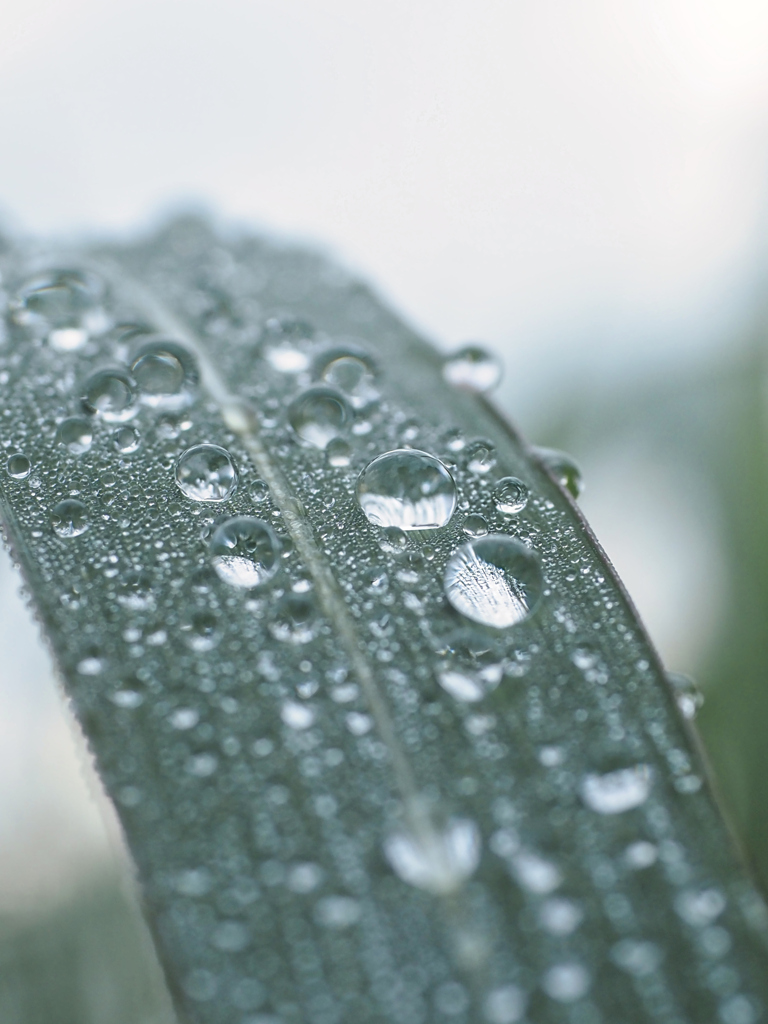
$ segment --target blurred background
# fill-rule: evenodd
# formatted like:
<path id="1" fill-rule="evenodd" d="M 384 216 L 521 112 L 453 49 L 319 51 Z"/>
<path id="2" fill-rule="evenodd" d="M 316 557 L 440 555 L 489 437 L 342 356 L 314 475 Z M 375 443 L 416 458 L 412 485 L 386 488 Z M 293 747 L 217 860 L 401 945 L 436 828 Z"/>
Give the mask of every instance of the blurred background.
<path id="1" fill-rule="evenodd" d="M 479 339 L 503 357 L 507 372 L 496 402 L 531 441 L 566 448 L 583 467 L 586 489 L 580 503 L 635 600 L 668 668 L 694 675 L 707 696 L 697 720 L 728 812 L 756 874 L 768 885 L 768 818 L 763 781 L 768 770 L 768 458 L 766 424 L 768 141 L 768 4 L 754 0 L 401 0 L 363 4 L 351 0 L 0 0 L 0 222 L 10 234 L 85 238 L 146 230 L 174 210 L 201 206 L 226 219 L 321 248 L 370 280 L 390 303 L 443 349 Z M 171 1013 L 141 925 L 117 826 L 92 773 L 6 555 L 0 578 L 0 1019 L 11 1022 L 167 1022 Z"/>

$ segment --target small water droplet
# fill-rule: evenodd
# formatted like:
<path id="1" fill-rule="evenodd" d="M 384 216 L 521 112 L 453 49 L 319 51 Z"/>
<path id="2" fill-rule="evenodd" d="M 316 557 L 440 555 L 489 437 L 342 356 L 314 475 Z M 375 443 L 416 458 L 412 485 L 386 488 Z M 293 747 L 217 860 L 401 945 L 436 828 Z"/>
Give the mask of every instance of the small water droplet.
<path id="1" fill-rule="evenodd" d="M 93 439 L 93 431 L 90 421 L 82 417 L 70 417 L 59 424 L 56 434 L 56 440 L 74 454 L 82 454 L 90 449 Z"/>
<path id="2" fill-rule="evenodd" d="M 610 951 L 611 960 L 624 971 L 636 977 L 645 977 L 654 972 L 663 961 L 663 954 L 659 946 L 652 942 L 632 939 L 623 939 L 615 944 Z"/>
<path id="3" fill-rule="evenodd" d="M 186 767 L 188 772 L 193 775 L 201 778 L 208 777 L 214 774 L 218 766 L 218 760 L 216 756 L 210 753 L 200 753 L 190 758 L 187 763 Z"/>
<path id="4" fill-rule="evenodd" d="M 137 450 L 140 443 L 140 435 L 137 429 L 128 425 L 118 428 L 113 437 L 113 444 L 116 451 L 122 454 L 128 454 Z"/>
<path id="5" fill-rule="evenodd" d="M 531 892 L 538 894 L 547 894 L 555 890 L 563 882 L 563 877 L 557 865 L 532 851 L 523 850 L 514 855 L 510 863 L 511 870 L 521 886 Z"/>
<path id="6" fill-rule="evenodd" d="M 278 640 L 295 644 L 304 644 L 310 642 L 316 634 L 317 622 L 316 607 L 313 599 L 310 594 L 290 593 L 283 596 L 278 603 L 274 619 L 270 624 L 269 628 L 272 635 Z"/>
<path id="7" fill-rule="evenodd" d="M 136 352 L 130 368 L 141 393 L 141 400 L 147 405 L 169 409 L 181 409 L 191 401 L 200 378 L 195 358 L 185 347 L 176 342 L 164 339 L 156 339 L 144 343 Z"/>
<path id="8" fill-rule="evenodd" d="M 335 438 L 326 446 L 326 457 L 328 464 L 334 467 L 345 467 L 349 465 L 352 455 L 352 449 L 348 442 L 341 438 Z"/>
<path id="9" fill-rule="evenodd" d="M 77 670 L 79 674 L 89 676 L 95 676 L 100 674 L 103 668 L 103 660 L 97 656 L 94 655 L 83 658 L 77 665 Z"/>
<path id="10" fill-rule="evenodd" d="M 475 474 L 484 475 L 488 473 L 496 464 L 496 458 L 494 446 L 490 442 L 482 441 L 478 441 L 473 443 L 466 448 L 464 455 L 469 471 Z"/>
<path id="11" fill-rule="evenodd" d="M 172 727 L 177 730 L 184 731 L 194 728 L 198 724 L 200 716 L 197 710 L 190 708 L 177 708 L 170 716 L 169 720 Z"/>
<path id="12" fill-rule="evenodd" d="M 370 732 L 373 727 L 373 720 L 369 715 L 358 712 L 351 712 L 346 715 L 345 721 L 347 727 L 352 734 L 359 737 L 365 735 Z"/>
<path id="13" fill-rule="evenodd" d="M 455 510 L 457 500 L 456 485 L 450 473 L 438 459 L 422 451 L 409 449 L 399 449 L 378 456 L 360 474 L 357 484 L 357 499 L 370 522 L 377 526 L 409 530 L 434 529 L 446 525 Z"/>
<path id="14" fill-rule="evenodd" d="M 256 479 L 249 487 L 249 496 L 254 503 L 263 503 L 269 496 L 269 488 L 265 481 L 261 479 Z"/>
<path id="15" fill-rule="evenodd" d="M 584 996 L 590 988 L 591 981 L 589 973 L 582 965 L 574 962 L 568 962 L 555 965 L 546 972 L 542 981 L 543 989 L 549 996 L 557 1001 L 565 1003 L 576 1001 Z"/>
<path id="16" fill-rule="evenodd" d="M 686 675 L 680 673 L 668 672 L 667 679 L 673 690 L 676 702 L 684 717 L 690 721 L 694 718 L 704 702 L 704 696 L 693 679 Z"/>
<path id="17" fill-rule="evenodd" d="M 641 840 L 629 845 L 625 851 L 625 859 L 629 867 L 635 870 L 641 870 L 652 866 L 658 858 L 658 851 L 656 846 L 650 842 Z"/>
<path id="18" fill-rule="evenodd" d="M 496 387 L 500 381 L 502 374 L 502 365 L 499 359 L 483 347 L 476 345 L 467 345 L 449 356 L 443 364 L 443 376 L 451 385 L 476 393 L 485 393 Z"/>
<path id="19" fill-rule="evenodd" d="M 176 484 L 185 496 L 195 501 L 204 501 L 219 502 L 227 500 L 234 492 L 237 482 L 237 474 L 231 457 L 225 449 L 216 445 L 204 443 L 193 446 L 182 453 L 177 460 L 175 471 Z"/>
<path id="20" fill-rule="evenodd" d="M 141 692 L 131 689 L 122 689 L 113 693 L 110 699 L 117 707 L 125 709 L 134 709 L 142 704 L 144 700 L 144 696 Z"/>
<path id="21" fill-rule="evenodd" d="M 703 928 L 713 923 L 725 909 L 726 905 L 725 896 L 718 889 L 710 888 L 697 890 L 687 890 L 680 893 L 675 900 L 675 909 L 682 919 L 692 927 Z"/>
<path id="22" fill-rule="evenodd" d="M 13 309 L 13 319 L 39 337 L 47 336 L 49 344 L 58 351 L 71 351 L 81 348 L 88 339 L 90 332 L 106 329 L 108 321 L 100 305 L 104 295 L 104 285 L 94 274 L 83 271 L 61 269 L 50 271 L 32 279 L 22 290 Z"/>
<path id="23" fill-rule="evenodd" d="M 505 985 L 491 991 L 486 998 L 484 1005 L 484 1016 L 488 1024 L 516 1024 L 524 1015 L 527 1003 L 524 992 L 515 985 Z"/>
<path id="24" fill-rule="evenodd" d="M 577 928 L 583 919 L 584 915 L 580 907 L 570 900 L 553 898 L 545 901 L 539 909 L 539 920 L 542 927 L 551 934 L 561 936 L 569 935 Z"/>
<path id="25" fill-rule="evenodd" d="M 315 386 L 304 391 L 292 402 L 288 410 L 288 419 L 291 427 L 299 440 L 308 446 L 325 449 L 331 441 L 341 436 L 346 430 L 352 419 L 352 413 L 345 397 L 334 389 L 323 386 Z"/>
<path id="26" fill-rule="evenodd" d="M 308 323 L 290 318 L 271 318 L 266 322 L 262 337 L 262 353 L 267 360 L 277 371 L 288 374 L 298 374 L 308 369 L 310 364 L 309 347 L 314 334 L 314 329 Z"/>
<path id="27" fill-rule="evenodd" d="M 154 599 L 152 593 L 152 577 L 145 571 L 139 569 L 128 571 L 121 583 L 116 596 L 118 603 L 131 610 L 144 610 L 154 605 Z"/>
<path id="28" fill-rule="evenodd" d="M 348 928 L 358 922 L 361 916 L 361 910 L 359 902 L 351 897 L 337 896 L 328 896 L 319 901 L 315 909 L 315 918 L 320 925 L 328 928 L 340 930 Z"/>
<path id="29" fill-rule="evenodd" d="M 494 493 L 494 501 L 497 509 L 506 515 L 516 515 L 526 507 L 529 496 L 529 491 L 526 485 L 515 477 L 504 477 L 498 481 Z"/>
<path id="30" fill-rule="evenodd" d="M 473 703 L 481 700 L 498 685 L 502 674 L 500 666 L 488 666 L 492 669 L 498 669 L 498 671 L 484 671 L 473 673 L 462 672 L 446 667 L 440 670 L 437 676 L 440 686 L 455 699 L 463 703 Z"/>
<path id="31" fill-rule="evenodd" d="M 587 806 L 601 814 L 608 815 L 619 814 L 642 805 L 649 796 L 652 783 L 652 768 L 646 764 L 639 764 L 632 767 L 621 769 L 604 774 L 588 774 L 583 780 L 580 786 L 580 793 Z"/>
<path id="32" fill-rule="evenodd" d="M 211 943 L 214 947 L 223 952 L 239 952 L 247 948 L 250 943 L 250 932 L 246 925 L 238 921 L 225 921 L 215 927 L 211 935 Z"/>
<path id="33" fill-rule="evenodd" d="M 65 499 L 54 506 L 51 515 L 51 524 L 54 531 L 59 537 L 68 538 L 79 536 L 87 530 L 89 525 L 88 512 L 86 506 L 80 501 L 76 499 Z"/>
<path id="34" fill-rule="evenodd" d="M 494 534 L 473 541 L 458 549 L 450 558 L 445 571 L 444 584 L 447 598 L 456 610 L 473 621 L 499 629 L 509 627 L 524 620 L 536 609 L 542 596 L 543 579 L 538 557 L 522 543 L 505 535 Z"/>
<path id="35" fill-rule="evenodd" d="M 406 534 L 398 527 L 394 526 L 385 528 L 379 536 L 379 546 L 385 553 L 394 554 L 400 554 L 406 550 L 408 542 Z"/>
<path id="36" fill-rule="evenodd" d="M 287 880 L 288 887 L 293 891 L 297 893 L 304 894 L 310 893 L 318 887 L 323 879 L 323 871 L 318 865 L 312 862 L 307 862 L 296 865 L 290 869 Z"/>
<path id="37" fill-rule="evenodd" d="M 559 450 L 554 449 L 537 447 L 532 450 L 535 456 L 558 482 L 563 487 L 575 498 L 579 497 L 583 490 L 582 474 L 578 465 L 570 455 Z"/>
<path id="38" fill-rule="evenodd" d="M 281 707 L 281 718 L 285 725 L 293 729 L 300 731 L 306 730 L 312 726 L 315 720 L 316 715 L 313 709 L 307 705 L 293 701 L 288 701 Z"/>
<path id="39" fill-rule="evenodd" d="M 474 872 L 479 864 L 481 851 L 480 834 L 476 824 L 472 820 L 464 818 L 451 818 L 441 830 L 426 825 L 418 835 L 409 830 L 396 831 L 385 840 L 384 849 L 386 857 L 396 874 L 404 881 L 417 888 L 440 894 L 456 891 Z"/>
<path id="40" fill-rule="evenodd" d="M 488 525 L 486 520 L 481 514 L 473 513 L 466 517 L 462 525 L 463 532 L 470 537 L 481 537 L 487 535 L 488 531 Z"/>
<path id="41" fill-rule="evenodd" d="M 217 616 L 212 612 L 208 611 L 201 611 L 194 614 L 185 628 L 187 645 L 193 650 L 200 652 L 208 651 L 216 647 L 220 639 Z"/>
<path id="42" fill-rule="evenodd" d="M 23 453 L 16 453 L 8 458 L 6 465 L 6 471 L 11 478 L 18 480 L 26 479 L 29 475 L 31 471 L 31 462 Z"/>
<path id="43" fill-rule="evenodd" d="M 211 538 L 210 549 L 213 567 L 220 578 L 233 586 L 247 588 L 262 586 L 275 575 L 279 563 L 280 543 L 273 529 L 264 521 L 248 516 L 238 516 L 229 519 L 217 526 Z"/>
<path id="44" fill-rule="evenodd" d="M 371 359 L 363 350 L 351 348 L 339 348 L 323 353 L 316 363 L 315 370 L 315 377 L 345 395 L 354 409 L 365 408 L 378 398 L 378 392 L 374 386 L 375 376 L 375 368 Z"/>
<path id="45" fill-rule="evenodd" d="M 106 369 L 98 371 L 90 376 L 84 386 L 82 400 L 83 407 L 88 413 L 100 415 L 104 419 L 110 422 L 121 422 L 129 419 L 137 412 L 135 383 L 127 373 L 120 369 Z"/>

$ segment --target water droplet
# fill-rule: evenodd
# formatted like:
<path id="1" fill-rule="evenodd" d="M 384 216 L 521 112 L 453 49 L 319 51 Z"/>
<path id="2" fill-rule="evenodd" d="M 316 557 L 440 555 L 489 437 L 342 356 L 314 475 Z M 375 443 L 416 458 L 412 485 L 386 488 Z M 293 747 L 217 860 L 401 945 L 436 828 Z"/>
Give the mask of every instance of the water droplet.
<path id="1" fill-rule="evenodd" d="M 485 393 L 497 386 L 502 376 L 502 365 L 499 359 L 483 347 L 476 345 L 467 345 L 449 356 L 443 364 L 443 376 L 451 385 L 476 393 Z"/>
<path id="2" fill-rule="evenodd" d="M 551 998 L 564 1003 L 572 1002 L 583 997 L 589 989 L 591 982 L 589 974 L 583 966 L 577 963 L 563 963 L 554 966 L 545 973 L 542 983 L 544 990 Z"/>
<path id="3" fill-rule="evenodd" d="M 134 378 L 140 389 L 142 402 L 151 406 L 169 409 L 179 409 L 190 403 L 199 381 L 199 372 L 193 355 L 183 346 L 176 342 L 164 339 L 156 339 L 145 343 L 136 351 L 131 367 Z"/>
<path id="4" fill-rule="evenodd" d="M 505 985 L 490 992 L 486 998 L 484 1005 L 484 1016 L 488 1024 L 516 1024 L 524 1015 L 527 1002 L 525 995 L 521 989 L 514 985 Z"/>
<path id="5" fill-rule="evenodd" d="M 264 356 L 273 367 L 280 372 L 288 374 L 298 374 L 308 369 L 310 362 L 308 351 L 315 330 L 308 324 L 299 320 L 271 318 L 266 322 L 262 338 L 262 351 Z"/>
<path id="6" fill-rule="evenodd" d="M 336 467 L 344 467 L 348 466 L 351 460 L 352 450 L 348 442 L 341 438 L 335 438 L 326 446 L 326 457 L 329 465 Z"/>
<path id="7" fill-rule="evenodd" d="M 261 586 L 274 576 L 278 568 L 280 548 L 278 537 L 270 526 L 261 520 L 247 516 L 236 516 L 218 525 L 211 538 L 210 551 L 214 568 L 220 578 L 231 585 L 244 588 L 251 588 Z"/>
<path id="8" fill-rule="evenodd" d="M 365 735 L 370 732 L 373 727 L 373 720 L 369 715 L 358 712 L 349 712 L 345 718 L 346 726 L 352 734 L 359 737 Z"/>
<path id="9" fill-rule="evenodd" d="M 113 693 L 110 699 L 117 707 L 125 709 L 134 709 L 143 703 L 144 697 L 142 693 L 132 689 L 122 689 Z"/>
<path id="10" fill-rule="evenodd" d="M 382 532 L 379 538 L 379 546 L 385 553 L 394 554 L 400 554 L 406 550 L 408 542 L 406 534 L 398 527 L 386 527 Z"/>
<path id="11" fill-rule="evenodd" d="M 287 882 L 289 888 L 296 893 L 305 894 L 310 893 L 318 887 L 323 879 L 323 870 L 316 864 L 311 862 L 307 862 L 293 866 L 289 872 Z"/>
<path id="12" fill-rule="evenodd" d="M 186 768 L 189 773 L 200 778 L 208 777 L 214 774 L 218 766 L 218 760 L 216 756 L 210 753 L 200 753 L 190 758 L 187 763 Z"/>
<path id="13" fill-rule="evenodd" d="M 118 369 L 105 369 L 92 374 L 85 383 L 82 398 L 82 405 L 88 413 L 101 415 L 108 422 L 120 422 L 131 418 L 137 410 L 135 385 L 132 379 L 125 371 Z"/>
<path id="14" fill-rule="evenodd" d="M 570 455 L 558 450 L 547 448 L 534 448 L 532 452 L 558 482 L 563 487 L 575 498 L 579 497 L 583 490 L 582 476 L 580 468 Z"/>
<path id="15" fill-rule="evenodd" d="M 192 971 L 184 978 L 183 985 L 184 990 L 189 997 L 198 1002 L 207 1002 L 214 998 L 218 989 L 218 981 L 217 976 L 205 969 L 201 968 Z"/>
<path id="16" fill-rule="evenodd" d="M 269 496 L 269 488 L 265 481 L 258 479 L 250 484 L 248 493 L 251 499 L 254 503 L 260 503 L 266 500 Z"/>
<path id="17" fill-rule="evenodd" d="M 470 1002 L 466 989 L 460 984 L 456 982 L 448 982 L 441 985 L 435 990 L 434 1003 L 436 1009 L 440 1014 L 450 1017 L 454 1017 L 465 1013 L 469 1006 Z"/>
<path id="18" fill-rule="evenodd" d="M 113 437 L 113 444 L 116 451 L 122 454 L 128 454 L 137 450 L 140 443 L 140 435 L 137 429 L 131 426 L 123 426 L 116 431 Z"/>
<path id="19" fill-rule="evenodd" d="M 65 499 L 54 506 L 51 515 L 51 524 L 54 531 L 59 537 L 70 538 L 83 534 L 89 526 L 88 513 L 85 505 L 77 499 Z"/>
<path id="20" fill-rule="evenodd" d="M 680 673 L 668 672 L 667 679 L 673 690 L 676 702 L 684 717 L 689 720 L 694 718 L 704 702 L 704 696 L 697 686 L 694 680 L 688 676 Z"/>
<path id="21" fill-rule="evenodd" d="M 375 375 L 375 368 L 371 359 L 363 350 L 351 348 L 338 348 L 322 354 L 316 363 L 315 376 L 329 386 L 343 393 L 355 410 L 365 408 L 378 398 L 378 393 L 374 387 Z"/>
<path id="22" fill-rule="evenodd" d="M 31 471 L 31 462 L 23 453 L 16 453 L 8 458 L 6 465 L 6 471 L 11 478 L 18 480 L 26 479 L 29 475 Z"/>
<path id="23" fill-rule="evenodd" d="M 441 831 L 426 825 L 418 835 L 409 830 L 395 832 L 385 840 L 384 849 L 386 857 L 396 874 L 404 881 L 418 888 L 435 893 L 443 894 L 455 891 L 471 876 L 479 865 L 481 850 L 480 835 L 477 826 L 472 820 L 463 818 L 451 818 Z"/>
<path id="24" fill-rule="evenodd" d="M 488 531 L 488 524 L 484 517 L 479 514 L 475 513 L 467 516 L 462 525 L 463 532 L 467 535 L 473 537 L 481 537 L 487 535 Z"/>
<path id="25" fill-rule="evenodd" d="M 315 909 L 315 918 L 320 925 L 330 928 L 340 930 L 347 928 L 358 922 L 361 916 L 361 910 L 359 902 L 353 898 L 341 896 L 328 896 L 319 901 Z"/>
<path id="26" fill-rule="evenodd" d="M 271 622 L 269 628 L 272 635 L 278 640 L 295 644 L 302 644 L 310 642 L 316 634 L 317 622 L 315 602 L 310 595 L 290 593 L 283 596 L 278 603 L 275 619 Z"/>
<path id="27" fill-rule="evenodd" d="M 647 841 L 638 841 L 629 845 L 625 851 L 624 856 L 629 867 L 635 870 L 641 870 L 652 866 L 656 861 L 658 857 L 658 851 L 655 845 Z"/>
<path id="28" fill-rule="evenodd" d="M 506 515 L 516 515 L 526 507 L 529 496 L 529 491 L 526 485 L 515 477 L 506 477 L 499 480 L 494 491 L 494 501 L 497 509 Z"/>
<path id="29" fill-rule="evenodd" d="M 399 449 L 377 456 L 360 474 L 357 484 L 357 498 L 367 518 L 376 526 L 397 528 L 407 531 L 442 527 L 449 521 L 455 509 L 457 500 L 456 485 L 450 473 L 438 459 L 422 451 L 407 449 Z"/>
<path id="30" fill-rule="evenodd" d="M 491 671 L 483 670 L 472 674 L 457 671 L 451 668 L 444 668 L 438 672 L 438 681 L 441 687 L 455 699 L 464 703 L 473 703 L 481 700 L 498 685 L 502 675 L 501 666 L 488 666 Z"/>
<path id="31" fill-rule="evenodd" d="M 200 716 L 197 710 L 190 708 L 178 708 L 172 712 L 169 719 L 170 723 L 173 728 L 181 731 L 185 731 L 193 728 L 198 724 Z"/>
<path id="32" fill-rule="evenodd" d="M 216 647 L 220 639 L 217 618 L 213 612 L 201 611 L 194 614 L 189 622 L 183 628 L 187 635 L 186 640 L 189 647 L 193 650 L 200 652 L 208 651 Z"/>
<path id="33" fill-rule="evenodd" d="M 494 447 L 490 442 L 483 441 L 479 441 L 467 446 L 465 453 L 465 457 L 469 471 L 475 474 L 484 475 L 488 473 L 496 464 L 496 457 Z"/>
<path id="34" fill-rule="evenodd" d="M 223 952 L 239 952 L 245 949 L 250 943 L 250 933 L 246 925 L 238 921 L 225 921 L 215 927 L 211 935 L 211 945 Z"/>
<path id="35" fill-rule="evenodd" d="M 604 774 L 589 774 L 583 780 L 580 786 L 580 794 L 585 803 L 593 810 L 606 815 L 619 814 L 642 805 L 649 796 L 652 783 L 652 768 L 646 764 L 639 764 L 632 767 L 621 769 Z"/>
<path id="36" fill-rule="evenodd" d="M 288 419 L 291 427 L 298 438 L 306 445 L 322 449 L 326 448 L 330 442 L 344 433 L 351 421 L 352 415 L 349 405 L 341 393 L 331 388 L 323 386 L 316 386 L 303 391 L 291 404 L 288 411 Z"/>
<path id="37" fill-rule="evenodd" d="M 306 730 L 312 726 L 315 720 L 315 713 L 313 709 L 307 705 L 293 701 L 288 701 L 281 707 L 281 718 L 285 725 L 293 729 L 300 731 Z"/>
<path id="38" fill-rule="evenodd" d="M 184 451 L 177 460 L 175 471 L 175 478 L 177 485 L 184 495 L 194 501 L 204 501 L 219 502 L 227 500 L 234 492 L 237 482 L 237 474 L 232 460 L 228 452 L 220 446 L 204 443 L 194 446 Z"/>
<path id="39" fill-rule="evenodd" d="M 96 276 L 88 272 L 72 270 L 53 270 L 34 278 L 21 291 L 13 312 L 14 319 L 39 337 L 47 336 L 49 344 L 59 351 L 71 351 L 81 348 L 88 339 L 90 332 L 104 329 L 109 325 L 100 304 L 104 295 L 104 286 Z"/>
<path id="40" fill-rule="evenodd" d="M 539 912 L 539 920 L 542 927 L 551 934 L 561 936 L 569 935 L 576 929 L 583 919 L 583 913 L 580 907 L 570 900 L 553 898 L 545 901 L 541 906 Z"/>
<path id="41" fill-rule="evenodd" d="M 522 543 L 504 535 L 494 534 L 471 542 L 458 549 L 451 557 L 445 570 L 444 583 L 447 598 L 456 610 L 473 621 L 499 629 L 509 627 L 524 620 L 536 609 L 542 596 L 543 579 L 538 557 Z"/>
<path id="42" fill-rule="evenodd" d="M 93 432 L 90 420 L 80 417 L 70 417 L 59 424 L 56 434 L 56 440 L 74 454 L 82 454 L 90 449 L 93 439 Z"/>
<path id="43" fill-rule="evenodd" d="M 547 894 L 556 889 L 563 881 L 562 875 L 556 864 L 531 851 L 521 851 L 514 856 L 510 865 L 514 875 L 521 886 L 531 892 L 538 894 Z"/>
<path id="44" fill-rule="evenodd" d="M 116 596 L 118 603 L 131 610 L 144 610 L 154 605 L 154 599 L 152 593 L 152 577 L 145 571 L 138 569 L 127 573 L 121 583 Z"/>
<path id="45" fill-rule="evenodd" d="M 610 956 L 613 962 L 624 971 L 636 977 L 645 977 L 655 971 L 662 962 L 663 954 L 659 946 L 652 942 L 632 939 L 623 939 L 615 944 L 611 949 Z"/>
<path id="46" fill-rule="evenodd" d="M 91 676 L 95 676 L 100 674 L 103 668 L 103 660 L 97 656 L 94 655 L 83 658 L 77 665 L 77 671 L 82 675 Z"/>
<path id="47" fill-rule="evenodd" d="M 719 890 L 711 888 L 698 890 L 688 890 L 680 893 L 675 900 L 675 909 L 682 919 L 693 927 L 703 928 L 713 923 L 726 907 L 726 901 L 724 896 Z"/>

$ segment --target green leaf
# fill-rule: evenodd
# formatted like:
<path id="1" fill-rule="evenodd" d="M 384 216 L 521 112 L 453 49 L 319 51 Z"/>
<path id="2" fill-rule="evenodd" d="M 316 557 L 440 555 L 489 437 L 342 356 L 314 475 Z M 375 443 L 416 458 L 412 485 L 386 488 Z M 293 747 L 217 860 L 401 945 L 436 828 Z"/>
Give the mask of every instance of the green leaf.
<path id="1" fill-rule="evenodd" d="M 745 875 L 709 789 L 695 741 L 627 597 L 561 481 L 576 486 L 572 468 L 528 450 L 480 396 L 447 385 L 440 357 L 360 284 L 316 255 L 238 235 L 221 236 L 188 218 L 144 242 L 63 255 L 7 250 L 1 261 L 9 308 L 0 374 L 6 459 L 1 501 L 7 533 L 136 863 L 149 920 L 174 998 L 184 1018 L 209 1024 L 367 1024 L 682 1021 L 757 1022 L 768 1003 L 765 908 Z M 427 454 L 398 456 L 359 475 L 377 456 L 408 447 Z"/>

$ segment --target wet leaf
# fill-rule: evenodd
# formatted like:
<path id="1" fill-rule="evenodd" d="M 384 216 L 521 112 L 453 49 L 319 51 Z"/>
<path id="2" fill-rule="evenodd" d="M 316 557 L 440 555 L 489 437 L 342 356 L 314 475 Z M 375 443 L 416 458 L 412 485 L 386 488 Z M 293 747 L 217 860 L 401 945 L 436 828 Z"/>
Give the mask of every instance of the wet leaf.
<path id="1" fill-rule="evenodd" d="M 757 1022 L 768 998 L 765 909 L 743 872 L 711 795 L 692 733 L 632 608 L 567 491 L 562 461 L 530 452 L 474 390 L 480 356 L 453 389 L 438 355 L 359 284 L 319 257 L 245 236 L 221 237 L 189 218 L 140 243 L 62 256 L 7 250 L 1 260 L 8 307 L 0 367 L 4 456 L 2 507 L 8 535 L 105 785 L 116 804 L 143 888 L 147 913 L 174 997 L 184 1017 L 202 1024 L 372 1024 L 665 1021 Z"/>

